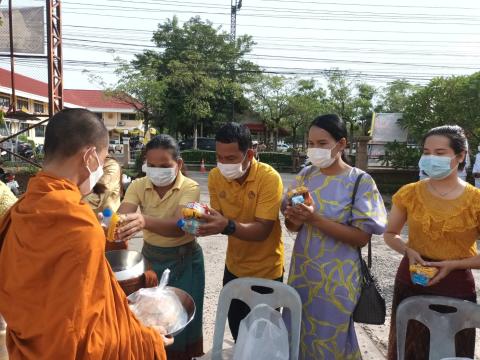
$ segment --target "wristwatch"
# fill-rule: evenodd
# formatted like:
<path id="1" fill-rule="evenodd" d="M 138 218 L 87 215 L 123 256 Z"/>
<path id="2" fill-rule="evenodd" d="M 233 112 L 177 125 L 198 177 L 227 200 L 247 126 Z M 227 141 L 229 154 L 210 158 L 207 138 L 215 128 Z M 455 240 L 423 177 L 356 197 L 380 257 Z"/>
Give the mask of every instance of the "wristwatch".
<path id="1" fill-rule="evenodd" d="M 232 235 L 236 230 L 236 225 L 234 221 L 229 219 L 228 222 L 227 226 L 224 229 L 221 234 L 226 235 Z"/>

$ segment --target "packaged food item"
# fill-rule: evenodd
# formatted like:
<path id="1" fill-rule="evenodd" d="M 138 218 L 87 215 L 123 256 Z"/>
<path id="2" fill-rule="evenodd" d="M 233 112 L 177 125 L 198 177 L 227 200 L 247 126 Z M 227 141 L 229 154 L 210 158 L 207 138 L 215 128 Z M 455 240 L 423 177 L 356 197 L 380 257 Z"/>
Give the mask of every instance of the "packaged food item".
<path id="1" fill-rule="evenodd" d="M 431 279 L 437 274 L 438 270 L 437 268 L 433 267 L 428 267 L 417 264 L 413 265 L 410 265 L 409 269 L 411 273 L 411 277 L 412 283 L 423 286 L 427 286 L 430 280 Z"/>
<path id="2" fill-rule="evenodd" d="M 173 334 L 184 327 L 188 322 L 188 315 L 180 300 L 176 294 L 167 286 L 170 270 L 166 269 L 162 276 L 159 286 L 152 288 L 143 288 L 132 294 L 128 298 L 131 310 L 145 326 L 153 327 L 159 329 L 165 329 L 167 335 Z"/>
<path id="3" fill-rule="evenodd" d="M 313 204 L 313 200 L 309 192 L 307 187 L 303 186 L 301 186 L 289 191 L 287 194 L 289 201 L 292 206 L 295 206 L 299 204 L 304 204 L 308 206 L 312 205 Z"/>
<path id="4" fill-rule="evenodd" d="M 106 208 L 103 212 L 103 218 L 102 222 L 103 224 L 107 229 L 107 233 L 106 237 L 107 241 L 111 242 L 115 242 L 116 240 L 116 231 L 119 224 L 123 221 L 123 217 L 115 212 L 113 212 L 111 208 Z"/>
<path id="5" fill-rule="evenodd" d="M 199 227 L 205 222 L 202 219 L 204 215 L 211 214 L 207 205 L 196 202 L 192 202 L 187 204 L 182 210 L 182 218 L 177 222 L 177 226 L 186 232 L 194 235 L 197 234 Z"/>

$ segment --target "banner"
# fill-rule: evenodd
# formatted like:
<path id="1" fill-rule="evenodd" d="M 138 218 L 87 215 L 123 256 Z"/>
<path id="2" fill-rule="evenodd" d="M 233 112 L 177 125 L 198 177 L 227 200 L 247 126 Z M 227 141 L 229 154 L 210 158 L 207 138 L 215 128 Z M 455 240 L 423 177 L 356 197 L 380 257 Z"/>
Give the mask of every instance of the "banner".
<path id="1" fill-rule="evenodd" d="M 22 8 L 15 8 L 12 10 L 13 34 L 13 46 L 15 54 L 35 54 L 46 55 L 45 36 L 45 7 L 24 7 Z M 0 31 L 0 53 L 10 53 L 9 26 L 9 19 L 8 8 L 2 8 L 0 11 L 1 20 Z"/>

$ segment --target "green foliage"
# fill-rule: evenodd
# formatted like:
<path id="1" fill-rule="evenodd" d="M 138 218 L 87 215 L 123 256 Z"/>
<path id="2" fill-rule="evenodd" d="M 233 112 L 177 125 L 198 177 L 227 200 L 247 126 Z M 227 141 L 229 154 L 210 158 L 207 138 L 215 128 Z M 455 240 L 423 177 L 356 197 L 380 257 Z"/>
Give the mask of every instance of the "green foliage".
<path id="1" fill-rule="evenodd" d="M 383 166 L 392 167 L 395 169 L 404 169 L 415 168 L 418 166 L 418 162 L 421 155 L 421 152 L 419 148 L 410 146 L 405 143 L 400 143 L 396 141 L 385 144 L 385 154 L 380 157 L 381 162 Z"/>
<path id="2" fill-rule="evenodd" d="M 158 124 L 158 128 L 167 128 L 170 133 L 175 135 L 179 133 L 186 137 L 196 133 L 197 125 L 203 125 L 204 133 L 210 133 L 218 122 L 223 122 L 230 118 L 232 96 L 237 100 L 235 104 L 237 110 L 245 105 L 243 94 L 243 86 L 251 81 L 252 75 L 259 69 L 255 64 L 243 58 L 250 52 L 254 43 L 250 36 L 239 36 L 233 44 L 230 40 L 229 34 L 214 27 L 209 21 L 203 21 L 197 16 L 181 25 L 176 17 L 159 24 L 158 30 L 153 34 L 153 40 L 160 51 L 149 51 L 136 55 L 136 59 L 132 63 L 136 70 L 146 75 L 152 69 L 154 78 L 164 86 Z"/>
<path id="3" fill-rule="evenodd" d="M 380 104 L 376 110 L 376 112 L 383 112 L 400 113 L 404 111 L 411 95 L 420 88 L 418 86 L 410 83 L 406 80 L 396 80 L 389 83 L 384 89 L 381 98 Z"/>
<path id="4" fill-rule="evenodd" d="M 192 164 L 200 164 L 200 163 L 202 159 L 206 162 L 204 163 L 211 165 L 215 165 L 216 163 L 216 152 L 214 151 L 198 150 L 185 150 L 181 152 L 182 159 L 183 159 L 185 163 Z"/>
<path id="5" fill-rule="evenodd" d="M 434 127 L 449 124 L 455 124 L 461 126 L 465 131 L 467 135 L 474 144 L 480 143 L 480 72 L 476 73 L 468 76 L 453 76 L 446 78 L 440 77 L 432 79 L 428 85 L 419 89 L 409 98 L 403 114 L 402 125 L 408 129 L 410 135 L 419 140 L 430 129 Z"/>
<path id="6" fill-rule="evenodd" d="M 266 163 L 270 165 L 278 170 L 292 167 L 292 156 L 290 153 L 268 152 L 260 152 L 259 154 L 259 158 L 261 162 Z"/>

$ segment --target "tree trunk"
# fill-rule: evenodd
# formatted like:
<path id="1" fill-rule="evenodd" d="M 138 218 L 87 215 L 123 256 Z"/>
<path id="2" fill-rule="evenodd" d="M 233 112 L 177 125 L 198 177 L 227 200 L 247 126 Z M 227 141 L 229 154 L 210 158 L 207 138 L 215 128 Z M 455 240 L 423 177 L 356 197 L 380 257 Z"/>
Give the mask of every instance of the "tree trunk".
<path id="1" fill-rule="evenodd" d="M 200 138 L 201 136 L 203 139 L 203 136 L 204 138 L 203 133 L 204 124 L 202 120 L 200 123 Z"/>
<path id="2" fill-rule="evenodd" d="M 292 126 L 292 145 L 295 150 L 296 146 L 296 142 L 297 144 L 296 137 L 297 128 L 296 126 Z"/>
<path id="3" fill-rule="evenodd" d="M 350 141 L 349 152 L 350 157 L 352 154 L 354 139 L 354 125 L 352 121 L 350 121 L 350 135 L 349 143 Z"/>
<path id="4" fill-rule="evenodd" d="M 193 149 L 196 150 L 198 149 L 197 143 L 198 135 L 198 122 L 196 119 L 194 122 L 194 130 L 193 145 Z"/>
<path id="5" fill-rule="evenodd" d="M 143 122 L 144 128 L 144 134 L 145 136 L 148 131 L 149 127 L 150 124 L 149 123 L 149 116 L 148 112 L 144 111 L 146 112 L 143 112 L 143 116 L 144 118 Z"/>

